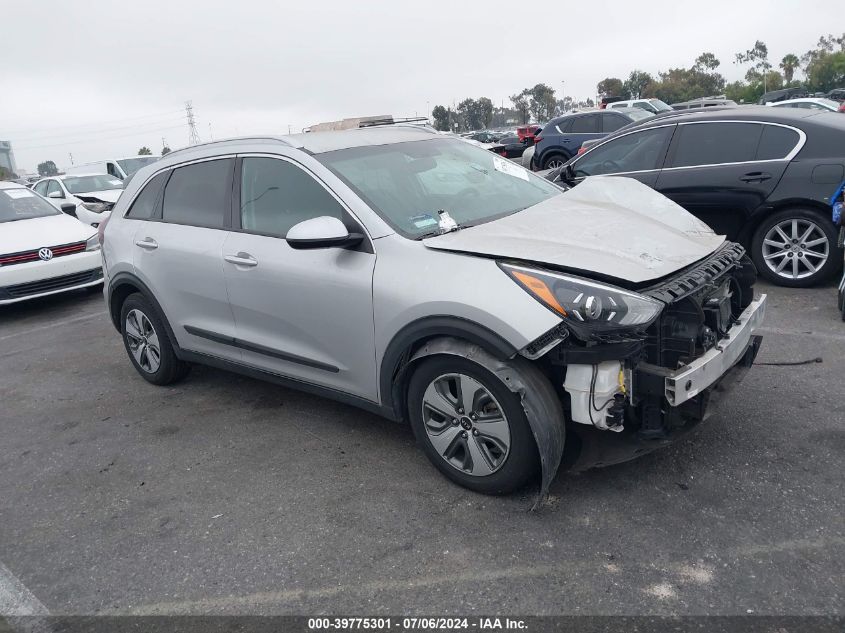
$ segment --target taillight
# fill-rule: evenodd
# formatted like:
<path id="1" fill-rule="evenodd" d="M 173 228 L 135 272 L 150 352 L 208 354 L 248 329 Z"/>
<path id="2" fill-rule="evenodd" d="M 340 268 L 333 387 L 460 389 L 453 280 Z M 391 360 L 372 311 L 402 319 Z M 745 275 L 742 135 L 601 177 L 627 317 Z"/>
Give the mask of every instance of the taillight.
<path id="1" fill-rule="evenodd" d="M 97 228 L 98 241 L 101 247 L 104 245 L 104 231 L 107 224 L 110 218 L 110 215 L 100 222 Z"/>
<path id="2" fill-rule="evenodd" d="M 542 137 L 540 136 L 535 136 L 534 139 L 534 143 L 535 145 L 539 143 L 542 139 Z"/>
<path id="3" fill-rule="evenodd" d="M 606 109 L 607 107 L 607 103 L 601 103 L 599 107 L 599 109 Z"/>
<path id="4" fill-rule="evenodd" d="M 577 155 L 581 155 L 587 151 L 587 149 L 582 146 L 582 147 L 579 148 L 577 152 Z"/>
<path id="5" fill-rule="evenodd" d="M 838 110 L 840 112 L 845 112 L 845 101 L 844 103 L 843 101 Z"/>

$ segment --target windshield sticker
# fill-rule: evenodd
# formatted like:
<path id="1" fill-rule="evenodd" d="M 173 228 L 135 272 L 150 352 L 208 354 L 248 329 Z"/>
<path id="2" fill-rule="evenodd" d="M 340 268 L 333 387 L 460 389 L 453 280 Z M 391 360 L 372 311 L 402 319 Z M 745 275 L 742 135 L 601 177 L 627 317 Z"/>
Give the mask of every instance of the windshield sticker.
<path id="1" fill-rule="evenodd" d="M 35 195 L 30 191 L 26 189 L 8 189 L 3 191 L 11 198 L 14 199 L 19 199 L 27 197 L 35 197 Z"/>
<path id="2" fill-rule="evenodd" d="M 438 224 L 437 220 L 431 216 L 426 214 L 418 215 L 419 216 L 410 217 L 409 220 L 416 228 L 421 229 L 427 228 Z"/>
<path id="3" fill-rule="evenodd" d="M 493 162 L 494 168 L 498 171 L 514 177 L 519 178 L 527 182 L 529 180 L 528 173 L 522 168 L 509 160 L 493 156 Z"/>

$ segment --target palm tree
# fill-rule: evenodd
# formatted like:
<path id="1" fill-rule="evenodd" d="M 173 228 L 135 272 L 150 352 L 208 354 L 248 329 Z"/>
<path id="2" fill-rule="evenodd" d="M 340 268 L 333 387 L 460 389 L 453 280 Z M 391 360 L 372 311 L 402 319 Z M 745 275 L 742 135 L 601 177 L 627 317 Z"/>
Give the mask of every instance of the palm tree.
<path id="1" fill-rule="evenodd" d="M 795 71 L 799 65 L 799 58 L 791 53 L 784 56 L 780 64 L 780 67 L 783 71 L 783 73 L 786 84 L 788 84 L 792 81 Z"/>

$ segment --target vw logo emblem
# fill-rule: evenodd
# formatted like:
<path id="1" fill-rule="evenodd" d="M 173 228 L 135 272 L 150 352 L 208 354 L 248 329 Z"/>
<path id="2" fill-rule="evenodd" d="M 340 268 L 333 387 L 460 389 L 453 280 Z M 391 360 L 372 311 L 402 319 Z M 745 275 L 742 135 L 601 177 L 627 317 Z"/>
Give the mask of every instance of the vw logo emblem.
<path id="1" fill-rule="evenodd" d="M 39 258 L 44 261 L 48 261 L 52 259 L 54 253 L 50 249 L 45 247 L 40 249 L 38 253 Z"/>

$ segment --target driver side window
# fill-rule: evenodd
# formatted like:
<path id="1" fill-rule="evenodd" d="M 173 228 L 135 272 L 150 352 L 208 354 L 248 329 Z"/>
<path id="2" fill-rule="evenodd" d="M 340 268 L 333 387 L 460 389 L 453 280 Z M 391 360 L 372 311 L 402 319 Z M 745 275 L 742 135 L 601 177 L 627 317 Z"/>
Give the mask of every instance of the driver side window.
<path id="1" fill-rule="evenodd" d="M 650 170 L 657 169 L 661 167 L 674 126 L 666 126 L 628 134 L 608 142 L 588 152 L 573 164 L 575 176 L 580 177 Z"/>

